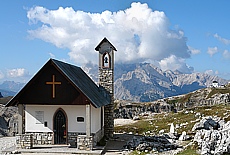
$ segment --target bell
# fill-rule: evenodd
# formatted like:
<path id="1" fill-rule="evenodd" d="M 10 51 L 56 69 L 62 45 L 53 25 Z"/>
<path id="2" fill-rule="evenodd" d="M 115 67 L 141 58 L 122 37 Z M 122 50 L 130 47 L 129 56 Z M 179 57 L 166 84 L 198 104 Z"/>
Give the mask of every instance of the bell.
<path id="1" fill-rule="evenodd" d="M 104 59 L 104 63 L 108 63 L 108 58 L 106 56 Z"/>

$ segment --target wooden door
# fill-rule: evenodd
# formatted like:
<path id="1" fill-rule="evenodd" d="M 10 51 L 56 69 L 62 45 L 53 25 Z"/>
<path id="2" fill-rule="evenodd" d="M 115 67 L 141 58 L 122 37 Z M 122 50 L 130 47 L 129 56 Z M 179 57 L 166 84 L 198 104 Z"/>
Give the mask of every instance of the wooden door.
<path id="1" fill-rule="evenodd" d="M 67 133 L 67 129 L 66 131 L 67 128 L 66 125 L 67 127 L 66 117 L 64 113 L 60 108 L 55 114 L 54 119 L 54 144 L 66 144 Z"/>

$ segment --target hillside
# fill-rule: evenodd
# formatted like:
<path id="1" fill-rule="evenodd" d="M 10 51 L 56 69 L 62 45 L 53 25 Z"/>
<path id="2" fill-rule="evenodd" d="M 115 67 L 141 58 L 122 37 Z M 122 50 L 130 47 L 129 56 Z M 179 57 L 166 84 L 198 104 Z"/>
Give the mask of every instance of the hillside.
<path id="1" fill-rule="evenodd" d="M 222 87 L 216 88 L 203 88 L 186 94 L 170 97 L 150 102 L 134 102 L 122 100 L 116 100 L 115 103 L 115 118 L 133 118 L 144 112 L 158 113 L 167 112 L 167 113 L 171 112 L 175 112 L 183 110 L 190 108 L 199 107 L 211 106 L 221 104 L 226 104 L 230 103 L 230 85 L 225 86 L 227 87 L 221 88 Z"/>
<path id="2" fill-rule="evenodd" d="M 128 133 L 144 137 L 137 140 L 137 137 L 127 143 L 127 148 L 136 146 L 134 150 L 131 154 L 133 155 L 140 154 L 158 153 L 156 154 L 171 154 L 180 152 L 181 155 L 190 154 L 198 155 L 199 154 L 229 154 L 230 152 L 228 148 L 230 142 L 230 138 L 227 133 L 230 127 L 230 87 L 226 86 L 225 88 L 205 88 L 183 95 L 162 99 L 152 102 L 146 102 L 142 103 L 122 101 L 116 101 L 116 105 L 115 114 L 116 118 L 125 118 L 130 120 L 125 122 L 132 122 L 130 123 L 119 123 L 115 124 L 115 132 L 120 133 Z M 142 140 L 147 138 L 153 140 L 150 142 L 143 142 Z M 167 141 L 167 145 L 158 142 L 162 140 L 162 136 L 164 142 Z M 118 119 L 114 122 L 118 122 L 121 119 Z"/>

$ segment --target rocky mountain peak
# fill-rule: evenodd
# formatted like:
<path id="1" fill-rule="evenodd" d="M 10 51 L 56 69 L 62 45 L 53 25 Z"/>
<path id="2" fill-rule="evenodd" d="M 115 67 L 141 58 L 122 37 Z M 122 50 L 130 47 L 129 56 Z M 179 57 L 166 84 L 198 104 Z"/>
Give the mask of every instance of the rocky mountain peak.
<path id="1" fill-rule="evenodd" d="M 163 71 L 159 68 L 149 63 L 142 63 L 134 64 L 126 65 L 126 67 L 121 66 L 118 70 L 114 70 L 116 75 L 117 74 L 121 76 L 116 76 L 115 85 L 115 99 L 123 99 L 135 101 L 142 101 L 146 102 L 149 101 L 153 101 L 162 98 L 188 93 L 195 90 L 211 86 L 213 81 L 217 81 L 221 84 L 226 84 L 228 81 L 220 78 L 216 76 L 212 76 L 207 74 L 201 73 L 196 73 L 186 74 L 179 71 L 170 71 L 172 70 Z M 115 71 L 120 71 L 118 73 Z"/>
<path id="2" fill-rule="evenodd" d="M 115 86 L 114 85 L 115 93 L 115 99 L 122 99 L 134 101 L 153 101 L 162 98 L 188 93 L 195 90 L 211 86 L 213 81 L 218 81 L 219 84 L 226 84 L 228 81 L 218 77 L 202 73 L 193 73 L 189 74 L 187 73 L 183 73 L 177 70 L 175 71 L 169 70 L 163 71 L 159 68 L 150 63 L 138 63 L 134 64 L 115 64 L 114 74 Z M 96 82 L 98 81 L 98 65 L 88 64 L 83 67 L 83 68 L 90 77 Z"/>

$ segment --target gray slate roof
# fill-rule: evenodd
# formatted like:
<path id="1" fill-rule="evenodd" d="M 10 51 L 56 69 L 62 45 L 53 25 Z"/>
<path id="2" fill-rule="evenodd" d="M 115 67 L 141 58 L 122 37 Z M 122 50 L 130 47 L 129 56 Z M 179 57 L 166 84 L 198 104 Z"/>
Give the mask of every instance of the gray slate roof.
<path id="1" fill-rule="evenodd" d="M 94 105 L 96 108 L 110 104 L 110 99 L 108 94 L 103 95 L 104 91 L 103 93 L 102 88 L 99 88 L 85 72 L 79 67 L 69 64 L 62 62 L 57 60 L 51 59 L 63 73 L 72 81 L 74 85 L 80 89 Z"/>

